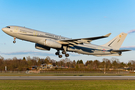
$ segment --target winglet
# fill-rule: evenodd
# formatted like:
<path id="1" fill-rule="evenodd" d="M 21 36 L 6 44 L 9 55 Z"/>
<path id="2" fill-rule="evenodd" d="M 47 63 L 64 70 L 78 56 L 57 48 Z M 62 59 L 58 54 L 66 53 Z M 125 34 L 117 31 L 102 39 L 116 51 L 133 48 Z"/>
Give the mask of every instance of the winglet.
<path id="1" fill-rule="evenodd" d="M 108 34 L 106 34 L 105 37 L 108 37 L 112 34 L 110 33 Z"/>

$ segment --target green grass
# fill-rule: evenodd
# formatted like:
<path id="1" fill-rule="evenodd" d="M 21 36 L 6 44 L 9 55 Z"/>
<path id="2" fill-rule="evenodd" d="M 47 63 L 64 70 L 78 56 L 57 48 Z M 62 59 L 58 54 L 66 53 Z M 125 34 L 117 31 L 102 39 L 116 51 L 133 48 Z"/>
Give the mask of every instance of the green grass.
<path id="1" fill-rule="evenodd" d="M 0 90 L 135 90 L 135 80 L 0 80 Z"/>
<path id="2" fill-rule="evenodd" d="M 123 74 L 111 73 L 105 73 L 107 74 L 99 73 L 37 73 L 39 74 L 33 73 L 28 73 L 30 74 L 22 73 L 0 73 L 0 76 L 135 76 L 135 73 L 127 73 Z"/>

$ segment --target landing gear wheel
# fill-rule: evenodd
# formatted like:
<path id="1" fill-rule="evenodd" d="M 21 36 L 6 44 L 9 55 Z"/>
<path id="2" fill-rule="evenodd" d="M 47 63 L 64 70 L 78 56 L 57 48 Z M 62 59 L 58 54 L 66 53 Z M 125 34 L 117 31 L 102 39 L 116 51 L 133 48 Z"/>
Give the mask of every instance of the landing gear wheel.
<path id="1" fill-rule="evenodd" d="M 66 52 L 64 51 L 62 51 L 62 54 L 66 54 Z"/>
<path id="2" fill-rule="evenodd" d="M 14 37 L 14 39 L 13 43 L 16 43 L 16 37 Z"/>
<path id="3" fill-rule="evenodd" d="M 59 55 L 59 58 L 62 58 L 62 55 Z"/>
<path id="4" fill-rule="evenodd" d="M 59 52 L 56 52 L 55 55 L 59 55 Z"/>
<path id="5" fill-rule="evenodd" d="M 13 41 L 13 43 L 16 43 L 16 41 Z"/>
<path id="6" fill-rule="evenodd" d="M 69 57 L 69 54 L 65 54 L 65 57 Z"/>

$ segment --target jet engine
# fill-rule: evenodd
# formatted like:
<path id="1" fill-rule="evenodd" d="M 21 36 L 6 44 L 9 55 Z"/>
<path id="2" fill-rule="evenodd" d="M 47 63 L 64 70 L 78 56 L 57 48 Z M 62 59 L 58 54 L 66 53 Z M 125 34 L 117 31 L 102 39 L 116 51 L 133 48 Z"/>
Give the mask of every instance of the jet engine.
<path id="1" fill-rule="evenodd" d="M 44 45 L 51 48 L 61 48 L 63 46 L 61 44 L 53 40 L 47 39 L 43 39 L 45 40 L 40 40 L 38 43 L 42 45 Z"/>
<path id="2" fill-rule="evenodd" d="M 49 47 L 36 43 L 35 46 L 36 49 L 45 50 L 50 51 L 50 47 Z"/>

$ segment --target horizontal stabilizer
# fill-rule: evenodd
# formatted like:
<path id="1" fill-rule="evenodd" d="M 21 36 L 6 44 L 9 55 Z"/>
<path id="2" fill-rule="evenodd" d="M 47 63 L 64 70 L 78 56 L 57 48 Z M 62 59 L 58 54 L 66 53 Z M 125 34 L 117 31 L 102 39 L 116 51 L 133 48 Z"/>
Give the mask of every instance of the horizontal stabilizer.
<path id="1" fill-rule="evenodd" d="M 112 50 L 112 52 L 121 52 L 130 51 L 132 50 Z"/>

